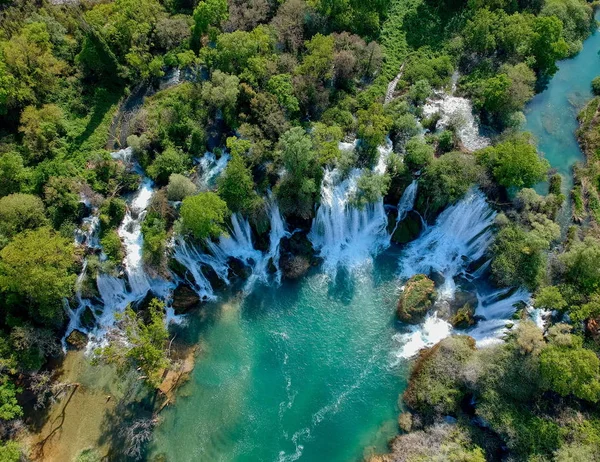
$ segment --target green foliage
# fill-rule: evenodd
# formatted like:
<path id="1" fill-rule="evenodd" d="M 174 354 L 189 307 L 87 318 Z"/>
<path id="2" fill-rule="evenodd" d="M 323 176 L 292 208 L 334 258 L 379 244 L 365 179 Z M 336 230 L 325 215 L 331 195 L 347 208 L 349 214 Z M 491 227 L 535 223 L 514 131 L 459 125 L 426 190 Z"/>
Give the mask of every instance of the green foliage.
<path id="1" fill-rule="evenodd" d="M 567 302 L 564 299 L 558 288 L 554 286 L 548 286 L 540 289 L 535 297 L 535 307 L 540 308 L 552 310 L 563 310 L 567 306 Z"/>
<path id="2" fill-rule="evenodd" d="M 317 152 L 314 148 L 311 137 L 300 127 L 295 127 L 286 132 L 280 140 L 281 158 L 286 171 L 283 177 L 276 186 L 275 192 L 282 210 L 284 214 L 291 214 L 304 218 L 308 218 L 312 215 L 314 202 L 319 191 L 322 173 L 321 168 L 318 163 Z"/>
<path id="3" fill-rule="evenodd" d="M 592 293 L 600 288 L 600 267 L 597 263 L 600 257 L 600 242 L 592 237 L 588 237 L 582 242 L 578 242 L 572 245 L 569 251 L 561 256 L 561 260 L 565 266 L 565 277 L 567 281 L 573 284 L 585 293 Z"/>
<path id="4" fill-rule="evenodd" d="M 227 205 L 217 194 L 210 192 L 203 192 L 193 196 L 188 196 L 183 200 L 180 211 L 182 221 L 184 228 L 192 234 L 197 239 L 201 240 L 209 238 L 218 238 L 225 230 L 224 225 L 225 219 L 229 212 Z"/>
<path id="5" fill-rule="evenodd" d="M 334 46 L 334 40 L 333 36 L 324 36 L 318 33 L 305 43 L 307 49 L 307 53 L 298 69 L 299 73 L 317 81 L 331 80 L 333 76 L 334 62 L 333 58 Z"/>
<path id="6" fill-rule="evenodd" d="M 555 345 L 550 345 L 541 352 L 540 359 L 540 369 L 544 382 L 548 388 L 564 396 L 571 394 L 581 399 L 596 403 L 600 398 L 600 361 L 594 352 L 581 347 L 581 340 L 573 336 L 573 342 L 571 346 Z"/>
<path id="7" fill-rule="evenodd" d="M 11 420 L 23 415 L 23 411 L 17 400 L 16 395 L 21 392 L 6 376 L 0 375 L 0 420 Z M 2 453 L 0 450 L 0 456 Z"/>
<path id="8" fill-rule="evenodd" d="M 405 148 L 404 162 L 411 171 L 416 171 L 426 167 L 432 163 L 434 158 L 434 148 L 418 137 L 414 137 L 407 142 Z"/>
<path id="9" fill-rule="evenodd" d="M 532 28 L 533 32 L 531 47 L 531 51 L 535 59 L 535 67 L 542 75 L 553 75 L 558 69 L 555 63 L 558 60 L 564 58 L 568 55 L 568 45 L 562 37 L 563 27 L 561 21 L 555 16 L 537 17 L 533 20 Z"/>
<path id="10" fill-rule="evenodd" d="M 48 207 L 48 212 L 55 226 L 59 227 L 64 221 L 71 220 L 78 217 L 80 213 L 80 203 L 79 188 L 74 179 L 66 177 L 56 177 L 52 176 L 49 180 L 44 188 L 44 201 Z"/>
<path id="11" fill-rule="evenodd" d="M 466 336 L 457 336 L 444 339 L 420 356 L 417 362 L 412 369 L 410 382 L 403 396 L 405 403 L 412 409 L 416 410 L 429 417 L 434 413 L 441 415 L 454 414 L 459 410 L 459 405 L 465 394 L 466 390 L 461 382 L 462 378 L 460 374 L 461 369 L 474 353 L 475 347 L 473 339 Z"/>
<path id="12" fill-rule="evenodd" d="M 227 1 L 225 0 L 201 0 L 194 10 L 193 15 L 194 24 L 192 28 L 192 33 L 191 44 L 193 49 L 198 50 L 201 45 L 201 40 L 202 36 L 208 33 L 211 28 L 216 28 L 229 17 Z"/>
<path id="13" fill-rule="evenodd" d="M 251 211 L 259 199 L 254 189 L 254 183 L 251 172 L 245 163 L 243 158 L 238 154 L 234 154 L 228 163 L 225 170 L 218 180 L 218 194 L 226 203 L 229 209 L 235 213 L 240 212 L 246 214 Z"/>
<path id="14" fill-rule="evenodd" d="M 230 126 L 234 126 L 237 119 L 236 108 L 236 104 L 239 92 L 239 77 L 232 75 L 228 75 L 218 70 L 213 73 L 210 81 L 205 82 L 202 87 L 202 97 L 205 103 L 215 111 L 221 110 L 225 120 Z"/>
<path id="15" fill-rule="evenodd" d="M 319 164 L 324 165 L 333 163 L 340 155 L 339 143 L 343 137 L 343 133 L 339 126 L 335 125 L 331 125 L 329 126 L 323 123 L 318 122 L 313 125 L 311 133 L 314 145 L 317 152 Z"/>
<path id="16" fill-rule="evenodd" d="M 20 446 L 17 442 L 13 441 L 7 441 L 4 443 L 0 443 L 0 460 L 7 462 L 20 462 L 22 459 L 22 454 Z"/>
<path id="17" fill-rule="evenodd" d="M 390 177 L 386 174 L 382 175 L 368 171 L 361 175 L 357 182 L 357 190 L 352 201 L 353 204 L 361 208 L 369 204 L 376 202 L 387 194 L 390 184 Z"/>
<path id="18" fill-rule="evenodd" d="M 118 263 L 122 261 L 124 256 L 122 246 L 121 240 L 116 230 L 111 229 L 104 234 L 100 242 L 104 251 L 111 261 Z"/>
<path id="19" fill-rule="evenodd" d="M 477 152 L 477 158 L 480 163 L 490 170 L 496 181 L 501 185 L 507 188 L 517 188 L 530 187 L 544 179 L 549 167 L 548 162 L 544 159 L 540 158 L 537 152 L 536 147 L 532 144 L 528 135 L 520 135 L 511 138 L 493 147 L 485 148 Z"/>
<path id="20" fill-rule="evenodd" d="M 534 231 L 528 232 L 516 225 L 510 225 L 501 229 L 498 233 L 495 240 L 490 249 L 494 257 L 491 266 L 493 276 L 499 284 L 506 286 L 518 286 L 523 285 L 531 290 L 535 289 L 540 283 L 545 273 L 546 259 L 545 252 L 548 248 L 550 243 L 545 237 Z"/>
<path id="21" fill-rule="evenodd" d="M 103 202 L 99 210 L 100 214 L 99 217 L 103 232 L 104 231 L 116 228 L 123 220 L 125 216 L 127 206 L 124 200 L 113 197 Z"/>
<path id="22" fill-rule="evenodd" d="M 63 112 L 58 106 L 51 104 L 47 104 L 38 109 L 33 106 L 29 106 L 25 108 L 21 116 L 19 131 L 22 133 L 24 146 L 26 147 L 29 161 L 40 161 L 53 155 L 62 143 L 60 136 L 64 134 Z"/>
<path id="23" fill-rule="evenodd" d="M 45 226 L 33 231 L 29 231 L 16 235 L 12 241 L 0 251 L 0 291 L 17 294 L 33 303 L 32 310 L 38 309 L 43 321 L 49 323 L 60 321 L 63 312 L 62 299 L 70 296 L 73 292 L 76 275 L 72 273 L 75 261 L 74 249 L 71 239 L 63 238 Z"/>
<path id="24" fill-rule="evenodd" d="M 279 74 L 270 78 L 267 84 L 268 91 L 274 95 L 283 109 L 285 110 L 288 115 L 293 115 L 299 111 L 299 104 L 298 100 L 294 95 L 294 89 L 292 81 L 292 76 L 288 74 Z"/>
<path id="25" fill-rule="evenodd" d="M 182 201 L 184 198 L 194 194 L 197 189 L 196 185 L 188 178 L 180 174 L 175 173 L 170 175 L 167 187 L 167 196 L 170 201 Z"/>
<path id="26" fill-rule="evenodd" d="M 158 154 L 147 170 L 148 175 L 159 184 L 164 185 L 168 183 L 169 179 L 172 174 L 183 174 L 190 168 L 190 159 L 181 151 L 172 147 L 167 147 L 162 153 Z"/>
<path id="27" fill-rule="evenodd" d="M 435 213 L 445 206 L 454 202 L 461 198 L 472 186 L 481 174 L 480 168 L 476 165 L 474 157 L 471 155 L 458 152 L 452 152 L 446 154 L 439 158 L 434 160 L 426 169 L 420 181 L 420 188 L 421 192 L 417 200 L 417 206 L 422 210 L 428 209 L 430 213 Z"/>
<path id="28" fill-rule="evenodd" d="M 150 213 L 142 223 L 142 232 L 144 237 L 143 246 L 143 258 L 145 263 L 159 269 L 164 269 L 160 267 L 165 263 L 165 255 L 167 243 L 167 225 L 166 221 L 155 213 Z"/>
<path id="29" fill-rule="evenodd" d="M 16 193 L 0 198 L 0 234 L 10 237 L 25 230 L 34 229 L 49 224 L 45 214 L 45 207 L 41 200 L 35 195 Z"/>
<path id="30" fill-rule="evenodd" d="M 163 371 L 169 364 L 166 348 L 166 342 L 168 338 L 168 331 L 165 324 L 164 303 L 154 298 L 150 303 L 144 316 L 147 320 L 135 313 L 129 305 L 119 319 L 122 336 L 118 336 L 107 346 L 99 349 L 95 352 L 99 359 L 110 364 L 115 364 L 119 370 L 126 372 L 132 370 L 140 371 L 141 376 L 149 386 L 156 388 L 160 385 Z"/>
<path id="31" fill-rule="evenodd" d="M 596 96 L 600 95 L 600 76 L 597 76 L 592 80 L 591 85 L 592 91 Z"/>
<path id="32" fill-rule="evenodd" d="M 23 159 L 20 155 L 14 152 L 8 152 L 0 155 L 0 197 L 15 193 L 21 192 L 27 180 L 28 172 L 24 166 Z"/>
<path id="33" fill-rule="evenodd" d="M 362 109 L 357 112 L 358 124 L 357 131 L 357 135 L 360 140 L 359 149 L 362 163 L 366 166 L 370 166 L 377 162 L 377 148 L 385 143 L 386 137 L 392 125 L 392 119 L 386 115 L 383 106 L 378 103 L 374 103 L 367 109 Z"/>

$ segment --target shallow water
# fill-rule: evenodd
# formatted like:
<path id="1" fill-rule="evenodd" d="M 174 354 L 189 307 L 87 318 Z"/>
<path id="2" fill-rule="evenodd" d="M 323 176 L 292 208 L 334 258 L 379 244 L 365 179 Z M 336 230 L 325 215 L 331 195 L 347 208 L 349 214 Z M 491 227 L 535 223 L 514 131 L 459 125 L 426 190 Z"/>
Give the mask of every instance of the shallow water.
<path id="1" fill-rule="evenodd" d="M 563 186 L 568 190 L 572 185 L 572 179 L 571 170 L 574 163 L 584 160 L 584 156 L 580 149 L 575 136 L 575 132 L 578 127 L 577 115 L 582 108 L 592 97 L 590 84 L 594 77 L 600 75 L 600 57 L 597 53 L 600 49 L 600 33 L 596 32 L 585 41 L 582 51 L 572 59 L 565 60 L 558 63 L 559 70 L 552 79 L 545 90 L 534 97 L 531 102 L 527 105 L 525 130 L 530 131 L 538 141 L 538 149 L 550 163 L 563 177 Z M 595 15 L 596 20 L 600 20 L 600 10 Z"/>
<path id="2" fill-rule="evenodd" d="M 398 364 L 394 354 L 394 309 L 397 296 L 396 257 L 389 255 L 352 272 L 338 271 L 335 283 L 326 275 L 317 271 L 298 283 L 284 283 L 280 288 L 258 286 L 245 299 L 207 306 L 187 330 L 198 336 L 203 349 L 190 381 L 178 393 L 178 402 L 162 414 L 163 422 L 157 430 L 153 454 L 166 454 L 168 461 L 271 461 L 314 460 L 343 461 L 360 460 L 366 447 L 384 452 L 388 440 L 396 434 L 398 393 L 405 387 L 406 364 Z"/>

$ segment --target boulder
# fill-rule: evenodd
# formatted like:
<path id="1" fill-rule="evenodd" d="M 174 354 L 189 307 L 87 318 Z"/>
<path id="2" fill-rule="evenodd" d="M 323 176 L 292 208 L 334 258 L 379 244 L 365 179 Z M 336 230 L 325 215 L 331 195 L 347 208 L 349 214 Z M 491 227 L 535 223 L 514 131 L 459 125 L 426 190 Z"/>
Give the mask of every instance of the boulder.
<path id="1" fill-rule="evenodd" d="M 397 313 L 400 320 L 407 323 L 415 324 L 421 322 L 433 304 L 436 298 L 435 286 L 433 281 L 423 274 L 417 274 L 409 279 L 406 284 L 398 302 L 397 309 Z"/>
<path id="2" fill-rule="evenodd" d="M 90 329 L 94 327 L 96 323 L 96 318 L 91 308 L 90 307 L 86 307 L 84 311 L 82 313 L 80 317 L 80 321 L 81 325 L 87 329 Z"/>
<path id="3" fill-rule="evenodd" d="M 458 329 L 465 329 L 475 324 L 474 311 L 473 307 L 467 302 L 464 306 L 457 310 L 457 312 L 451 317 L 450 322 L 452 326 Z"/>
<path id="4" fill-rule="evenodd" d="M 184 313 L 198 306 L 200 299 L 197 293 L 187 285 L 181 284 L 173 291 L 173 296 L 172 307 L 176 314 Z"/>
<path id="5" fill-rule="evenodd" d="M 280 260 L 280 268 L 282 272 L 282 277 L 289 279 L 297 279 L 301 277 L 306 274 L 309 269 L 311 265 L 310 261 L 304 256 L 300 255 L 291 255 L 289 254 L 284 256 Z"/>
<path id="6" fill-rule="evenodd" d="M 249 278 L 252 273 L 251 268 L 244 262 L 238 259 L 233 257 L 228 257 L 227 263 L 229 270 L 228 276 L 230 279 L 234 279 L 238 278 L 245 279 Z"/>
<path id="7" fill-rule="evenodd" d="M 75 329 L 69 335 L 66 339 L 67 345 L 71 348 L 79 350 L 83 349 L 87 346 L 88 338 L 86 334 L 79 330 Z"/>

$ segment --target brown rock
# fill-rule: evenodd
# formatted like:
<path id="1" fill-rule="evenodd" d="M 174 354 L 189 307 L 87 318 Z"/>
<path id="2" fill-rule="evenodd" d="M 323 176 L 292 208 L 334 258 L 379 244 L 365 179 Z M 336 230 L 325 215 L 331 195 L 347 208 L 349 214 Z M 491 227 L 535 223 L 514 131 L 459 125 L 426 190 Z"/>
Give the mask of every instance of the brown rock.
<path id="1" fill-rule="evenodd" d="M 176 314 L 184 313 L 191 309 L 195 307 L 200 303 L 200 299 L 197 293 L 192 289 L 189 286 L 181 284 L 175 290 L 173 294 L 173 301 L 172 306 Z"/>

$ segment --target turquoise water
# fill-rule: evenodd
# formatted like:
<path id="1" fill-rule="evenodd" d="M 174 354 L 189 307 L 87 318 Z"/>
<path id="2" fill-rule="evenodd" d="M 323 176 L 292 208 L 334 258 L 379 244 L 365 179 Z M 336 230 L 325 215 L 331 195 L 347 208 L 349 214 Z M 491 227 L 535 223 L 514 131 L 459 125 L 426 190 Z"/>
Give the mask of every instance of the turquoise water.
<path id="1" fill-rule="evenodd" d="M 208 306 L 190 321 L 187 333 L 195 332 L 189 341 L 198 341 L 203 348 L 190 381 L 179 390 L 176 404 L 163 412 L 152 453 L 166 455 L 168 461 L 289 461 L 299 459 L 309 461 L 361 461 L 365 450 L 385 451 L 387 441 L 397 433 L 398 397 L 405 387 L 406 365 L 397 363 L 394 353 L 398 347 L 392 338 L 395 332 L 394 309 L 397 298 L 398 282 L 396 278 L 397 257 L 390 251 L 374 263 L 352 273 L 339 272 L 334 282 L 319 270 L 297 283 L 285 283 L 280 287 L 257 287 L 246 297 Z"/>
<path id="2" fill-rule="evenodd" d="M 584 46 L 581 52 L 572 59 L 565 60 L 558 63 L 559 69 L 544 91 L 536 95 L 526 108 L 527 121 L 525 126 L 525 130 L 532 132 L 537 140 L 539 150 L 564 179 L 563 183 L 567 189 L 572 185 L 572 179 L 571 170 L 574 163 L 585 160 L 575 137 L 575 132 L 578 127 L 577 115 L 581 109 L 592 96 L 590 86 L 592 79 L 600 74 L 600 58 L 598 54 L 600 47 L 600 33 L 596 32 L 584 42 Z M 600 21 L 600 11 L 597 11 L 595 17 Z"/>

